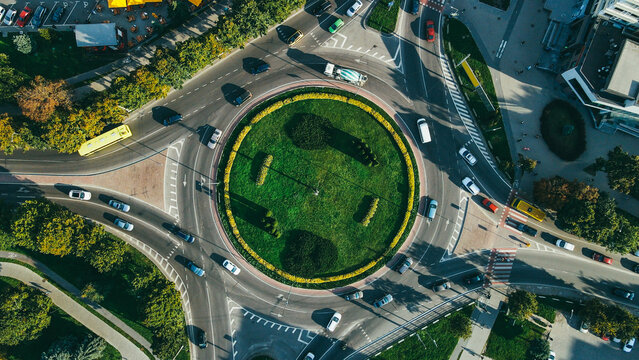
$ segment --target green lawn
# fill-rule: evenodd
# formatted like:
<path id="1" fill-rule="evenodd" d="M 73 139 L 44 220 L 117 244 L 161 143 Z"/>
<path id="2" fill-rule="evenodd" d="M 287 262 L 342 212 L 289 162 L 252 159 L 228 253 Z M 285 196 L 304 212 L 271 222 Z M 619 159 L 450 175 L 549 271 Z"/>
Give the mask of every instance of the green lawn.
<path id="1" fill-rule="evenodd" d="M 537 310 L 535 314 L 545 319 L 551 323 L 554 323 L 556 316 L 556 309 L 554 306 L 555 301 L 548 301 L 548 298 L 541 298 L 537 297 L 538 302 L 538 306 Z"/>
<path id="2" fill-rule="evenodd" d="M 490 71 L 484 59 L 466 26 L 456 19 L 447 19 L 444 25 L 443 34 L 445 50 L 449 58 L 454 64 L 458 64 L 469 55 L 467 62 L 475 73 L 496 111 L 492 112 L 487 110 L 461 66 L 454 67 L 455 74 L 461 89 L 467 98 L 467 102 L 472 111 L 492 153 L 496 159 L 498 167 L 512 180 L 514 176 L 514 165 L 503 125 L 503 121 Z"/>
<path id="3" fill-rule="evenodd" d="M 493 327 L 487 342 L 484 355 L 494 360 L 527 360 L 527 353 L 532 340 L 542 337 L 544 329 L 528 321 L 517 321 L 513 326 L 513 319 L 500 312 Z"/>
<path id="4" fill-rule="evenodd" d="M 24 342 L 15 346 L 0 346 L 0 353 L 6 353 L 8 356 L 7 360 L 26 360 L 39 359 L 41 354 L 47 350 L 53 342 L 64 336 L 71 335 L 81 339 L 92 332 L 60 309 L 54 305 L 51 309 L 51 324 L 41 333 L 39 337 L 33 340 Z M 112 360 L 121 359 L 120 353 L 112 346 L 108 344 L 100 360 Z M 16 279 L 0 277 L 0 292 L 14 286 L 19 283 Z"/>
<path id="5" fill-rule="evenodd" d="M 389 133 L 367 113 L 354 106 L 331 100 L 305 100 L 289 104 L 255 124 L 242 143 L 232 169 L 230 182 L 231 206 L 242 236 L 257 253 L 276 267 L 283 268 L 287 242 L 295 241 L 294 230 L 306 230 L 331 241 L 336 247 L 338 254 L 337 261 L 324 273 L 318 273 L 314 276 L 329 276 L 354 270 L 364 265 L 384 252 L 395 235 L 404 213 L 408 187 L 403 159 Z M 307 151 L 295 146 L 287 134 L 287 127 L 304 113 L 315 114 L 330 120 L 335 129 L 331 146 L 322 150 Z M 356 138 L 365 139 L 382 165 L 375 167 L 369 167 L 361 163 L 354 154 L 355 149 L 351 141 Z M 276 239 L 263 230 L 259 223 L 260 216 L 271 209 L 283 235 Z M 267 153 L 274 157 L 264 184 L 260 187 L 255 184 L 256 173 Z M 369 226 L 365 227 L 359 223 L 369 206 L 369 197 L 381 198 L 377 210 Z M 313 194 L 316 187 L 320 189 L 319 195 Z"/>
<path id="6" fill-rule="evenodd" d="M 585 150 L 585 125 L 584 120 L 578 110 L 568 103 L 562 100 L 554 100 L 545 107 L 542 113 L 540 121 L 541 125 L 541 133 L 544 140 L 553 153 L 563 160 L 568 161 L 573 161 L 579 157 Z M 566 126 L 574 128 L 571 133 L 564 132 Z"/>
<path id="7" fill-rule="evenodd" d="M 70 31 L 56 32 L 56 39 L 50 41 L 43 38 L 37 33 L 30 33 L 34 44 L 35 51 L 27 56 L 17 51 L 13 43 L 13 36 L 0 37 L 0 52 L 9 55 L 12 66 L 30 76 L 41 75 L 49 79 L 64 79 L 100 67 L 124 56 L 124 54 L 115 53 L 110 50 L 102 52 L 93 52 L 77 47 L 74 33 Z"/>
<path id="8" fill-rule="evenodd" d="M 393 347 L 372 358 L 374 360 L 448 360 L 458 342 L 458 337 L 451 333 L 449 329 L 449 321 L 450 317 L 446 318 L 441 318 L 439 322 L 428 326 L 426 329 L 417 331 L 414 335 L 407 338 L 403 342 L 394 344 Z M 470 317 L 475 306 L 469 306 L 451 316 L 461 316 Z M 436 342 L 437 346 L 433 343 L 433 339 Z"/>
<path id="9" fill-rule="evenodd" d="M 393 5 L 388 10 L 388 4 L 392 0 L 379 0 L 376 4 L 367 20 L 367 25 L 384 33 L 392 33 L 395 29 L 401 1 L 395 0 Z"/>

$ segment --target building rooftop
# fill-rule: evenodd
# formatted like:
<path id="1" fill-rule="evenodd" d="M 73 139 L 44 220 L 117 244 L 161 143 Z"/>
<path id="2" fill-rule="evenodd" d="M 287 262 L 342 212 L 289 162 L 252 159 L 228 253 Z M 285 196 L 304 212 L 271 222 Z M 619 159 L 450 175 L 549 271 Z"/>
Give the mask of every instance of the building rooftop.
<path id="1" fill-rule="evenodd" d="M 584 78 L 595 92 L 604 90 L 613 65 L 620 50 L 623 39 L 622 30 L 618 27 L 609 22 L 604 21 L 598 24 L 588 47 L 585 53 L 579 70 Z"/>
<path id="2" fill-rule="evenodd" d="M 639 92 L 639 67 L 637 66 L 639 57 L 639 44 L 626 38 L 623 42 L 616 61 L 610 71 L 611 73 L 605 91 L 609 93 L 630 99 L 636 99 Z"/>
<path id="3" fill-rule="evenodd" d="M 83 24 L 75 25 L 75 29 L 76 43 L 78 47 L 108 46 L 113 46 L 119 44 L 116 35 L 115 23 L 101 23 L 99 24 Z"/>

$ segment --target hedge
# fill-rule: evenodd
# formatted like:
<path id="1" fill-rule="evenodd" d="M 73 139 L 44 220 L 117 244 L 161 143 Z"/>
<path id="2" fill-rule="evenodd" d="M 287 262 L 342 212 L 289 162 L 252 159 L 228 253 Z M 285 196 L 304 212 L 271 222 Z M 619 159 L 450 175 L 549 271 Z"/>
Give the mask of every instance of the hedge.
<path id="1" fill-rule="evenodd" d="M 256 184 L 259 186 L 263 185 L 269 169 L 273 159 L 272 155 L 268 154 L 264 159 L 260 169 L 256 180 Z"/>
<path id="2" fill-rule="evenodd" d="M 373 198 L 370 204 L 369 210 L 360 223 L 364 226 L 368 226 L 377 209 L 379 198 Z"/>

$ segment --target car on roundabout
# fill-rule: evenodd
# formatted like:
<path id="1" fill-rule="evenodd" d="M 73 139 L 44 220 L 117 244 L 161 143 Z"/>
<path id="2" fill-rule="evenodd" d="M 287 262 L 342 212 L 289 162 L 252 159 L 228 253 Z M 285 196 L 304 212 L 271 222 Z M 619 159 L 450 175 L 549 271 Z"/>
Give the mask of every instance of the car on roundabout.
<path id="1" fill-rule="evenodd" d="M 269 70 L 270 70 L 270 64 L 263 61 L 261 61 L 261 63 L 255 66 L 254 66 L 250 69 L 250 73 L 253 75 L 257 75 L 261 73 L 266 72 Z"/>
<path id="2" fill-rule="evenodd" d="M 114 199 L 110 200 L 109 200 L 108 204 L 112 207 L 123 212 L 128 213 L 130 210 L 130 205 L 127 204 L 116 200 Z"/>
<path id="3" fill-rule="evenodd" d="M 389 303 L 393 301 L 393 298 L 391 294 L 388 294 L 383 297 L 377 300 L 373 303 L 373 306 L 376 308 L 380 308 Z"/>
<path id="4" fill-rule="evenodd" d="M 211 136 L 211 137 L 207 145 L 209 148 L 213 150 L 217 145 L 220 138 L 221 138 L 222 132 L 221 130 L 216 128 Z"/>
<path id="5" fill-rule="evenodd" d="M 335 312 L 331 318 L 329 322 L 326 327 L 327 330 L 331 332 L 333 332 L 334 331 L 341 320 L 342 316 L 339 312 Z"/>
<path id="6" fill-rule="evenodd" d="M 346 295 L 344 297 L 345 300 L 350 301 L 359 299 L 363 298 L 363 292 L 360 290 L 353 292 Z"/>
<path id="7" fill-rule="evenodd" d="M 404 255 L 402 261 L 400 261 L 396 268 L 399 274 L 402 274 L 408 270 L 413 263 L 413 260 L 409 257 Z"/>
<path id="8" fill-rule="evenodd" d="M 180 114 L 175 114 L 173 115 L 168 117 L 164 119 L 163 124 L 164 126 L 168 126 L 175 123 L 180 121 L 183 120 L 183 116 Z"/>
<path id="9" fill-rule="evenodd" d="M 187 264 L 187 268 L 193 272 L 195 274 L 200 277 L 204 276 L 205 275 L 205 271 L 200 267 L 191 261 L 190 260 Z"/>
<path id="10" fill-rule="evenodd" d="M 207 347 L 208 343 L 206 337 L 206 333 L 204 330 L 200 330 L 198 333 L 197 338 L 197 344 L 199 348 L 203 349 Z"/>
<path id="11" fill-rule="evenodd" d="M 225 268 L 234 275 L 238 275 L 241 271 L 236 265 L 227 259 L 226 258 L 223 262 L 223 264 L 224 268 Z"/>
<path id="12" fill-rule="evenodd" d="M 114 221 L 114 224 L 122 229 L 127 231 L 131 231 L 134 229 L 134 225 L 122 219 L 118 218 L 117 217 Z"/>
<path id="13" fill-rule="evenodd" d="M 91 199 L 91 193 L 87 191 L 81 190 L 71 190 L 68 195 L 72 199 L 87 201 Z"/>
<path id="14" fill-rule="evenodd" d="M 438 205 L 438 203 L 436 200 L 432 199 L 431 199 L 428 206 L 426 213 L 426 216 L 429 221 L 432 221 L 434 218 L 435 217 Z"/>

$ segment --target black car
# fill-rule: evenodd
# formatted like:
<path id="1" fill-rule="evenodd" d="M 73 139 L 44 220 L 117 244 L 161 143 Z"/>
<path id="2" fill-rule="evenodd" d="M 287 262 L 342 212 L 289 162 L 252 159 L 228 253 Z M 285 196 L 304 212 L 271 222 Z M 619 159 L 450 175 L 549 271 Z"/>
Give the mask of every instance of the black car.
<path id="1" fill-rule="evenodd" d="M 412 13 L 413 15 L 417 15 L 419 11 L 419 0 L 413 0 L 412 7 Z"/>
<path id="2" fill-rule="evenodd" d="M 537 230 L 527 225 L 514 220 L 510 218 L 506 218 L 506 224 L 533 237 L 535 237 L 537 233 Z"/>
<path id="3" fill-rule="evenodd" d="M 636 294 L 632 291 L 617 287 L 613 289 L 613 293 L 618 296 L 631 301 L 634 299 L 635 295 Z"/>
<path id="4" fill-rule="evenodd" d="M 198 346 L 203 349 L 207 347 L 206 331 L 202 330 L 198 333 L 197 339 L 196 341 Z"/>
<path id="5" fill-rule="evenodd" d="M 634 267 L 633 271 L 636 273 L 639 273 L 639 264 L 636 264 Z"/>
<path id="6" fill-rule="evenodd" d="M 483 283 L 484 279 L 484 274 L 482 273 L 476 273 L 472 275 L 465 278 L 464 281 L 467 285 L 472 285 L 480 283 Z"/>
<path id="7" fill-rule="evenodd" d="M 234 102 L 235 106 L 239 106 L 241 105 L 251 98 L 252 96 L 251 92 L 247 90 L 243 90 L 234 100 Z"/>
<path id="8" fill-rule="evenodd" d="M 313 15 L 318 17 L 320 16 L 329 10 L 332 6 L 330 2 L 328 1 L 324 1 L 316 6 L 313 10 L 312 13 Z"/>
<path id="9" fill-rule="evenodd" d="M 58 6 L 53 13 L 51 18 L 52 22 L 57 23 L 59 23 L 62 19 L 62 17 L 65 11 L 65 8 L 61 6 Z"/>
<path id="10" fill-rule="evenodd" d="M 164 126 L 168 126 L 174 123 L 181 121 L 183 118 L 184 117 L 180 114 L 176 114 L 164 119 L 164 123 L 163 121 Z"/>
<path id="11" fill-rule="evenodd" d="M 257 64 L 253 67 L 252 67 L 250 71 L 252 75 L 256 75 L 267 71 L 270 69 L 270 64 L 266 63 L 267 62 L 263 62 L 259 64 Z"/>

